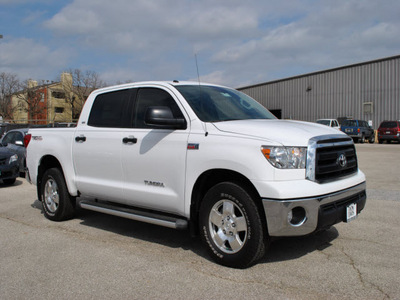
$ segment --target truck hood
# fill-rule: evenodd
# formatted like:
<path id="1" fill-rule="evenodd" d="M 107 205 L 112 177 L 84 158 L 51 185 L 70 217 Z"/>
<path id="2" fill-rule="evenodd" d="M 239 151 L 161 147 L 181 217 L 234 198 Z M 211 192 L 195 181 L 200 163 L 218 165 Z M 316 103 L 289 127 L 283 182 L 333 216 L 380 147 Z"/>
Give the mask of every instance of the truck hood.
<path id="1" fill-rule="evenodd" d="M 327 126 L 314 123 L 297 121 L 281 120 L 272 119 L 270 120 L 242 120 L 213 123 L 217 129 L 223 132 L 236 134 L 265 140 L 269 142 L 281 144 L 287 146 L 307 146 L 309 139 L 316 136 L 329 135 L 342 135 L 346 136 L 345 134 L 338 131 Z"/>

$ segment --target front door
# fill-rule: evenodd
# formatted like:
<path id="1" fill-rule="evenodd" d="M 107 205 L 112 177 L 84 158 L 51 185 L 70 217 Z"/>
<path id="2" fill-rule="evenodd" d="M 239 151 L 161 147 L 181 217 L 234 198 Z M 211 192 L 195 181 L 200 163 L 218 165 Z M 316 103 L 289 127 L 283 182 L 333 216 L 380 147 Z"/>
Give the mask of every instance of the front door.
<path id="1" fill-rule="evenodd" d="M 127 203 L 131 205 L 154 209 L 177 214 L 184 213 L 184 197 L 186 154 L 189 129 L 159 129 L 145 123 L 144 118 L 147 108 L 151 106 L 168 106 L 172 110 L 174 117 L 184 117 L 178 101 L 173 94 L 164 89 L 152 87 L 138 89 L 134 109 L 133 128 L 124 130 L 122 135 L 126 142 L 122 147 L 122 166 L 124 174 L 124 196 Z"/>

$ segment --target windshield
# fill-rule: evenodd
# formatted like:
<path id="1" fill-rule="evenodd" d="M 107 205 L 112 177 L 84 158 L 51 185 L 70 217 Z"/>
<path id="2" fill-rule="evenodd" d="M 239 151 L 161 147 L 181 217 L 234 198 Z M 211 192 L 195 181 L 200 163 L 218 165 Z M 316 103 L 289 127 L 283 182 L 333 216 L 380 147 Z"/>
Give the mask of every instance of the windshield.
<path id="1" fill-rule="evenodd" d="M 320 124 L 321 124 L 325 125 L 330 126 L 330 120 L 317 120 L 316 122 Z"/>
<path id="2" fill-rule="evenodd" d="M 193 85 L 183 85 L 174 87 L 183 95 L 200 120 L 207 122 L 218 122 L 232 120 L 257 119 L 276 119 L 276 117 L 255 100 L 241 92 L 235 90 L 222 87 Z"/>

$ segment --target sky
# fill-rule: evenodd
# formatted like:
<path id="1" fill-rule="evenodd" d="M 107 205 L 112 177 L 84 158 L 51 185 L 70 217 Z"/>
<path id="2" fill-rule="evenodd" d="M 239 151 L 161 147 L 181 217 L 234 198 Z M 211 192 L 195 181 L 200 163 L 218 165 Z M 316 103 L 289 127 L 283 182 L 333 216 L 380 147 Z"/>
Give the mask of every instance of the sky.
<path id="1" fill-rule="evenodd" d="M 109 85 L 123 82 L 157 80 L 193 80 L 225 85 L 236 88 L 387 57 L 400 55 L 400 0 L 392 0 L 236 0 L 0 0 L 0 34 L 4 36 L 0 41 L 0 72 L 14 73 L 22 80 L 30 79 L 59 81 L 61 72 L 71 69 L 95 71 Z"/>

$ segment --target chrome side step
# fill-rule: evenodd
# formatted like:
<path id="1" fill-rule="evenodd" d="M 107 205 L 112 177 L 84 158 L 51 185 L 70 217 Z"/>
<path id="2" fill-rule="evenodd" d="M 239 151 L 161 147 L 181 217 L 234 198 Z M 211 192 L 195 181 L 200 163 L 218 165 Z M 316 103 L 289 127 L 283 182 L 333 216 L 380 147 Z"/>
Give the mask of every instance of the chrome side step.
<path id="1" fill-rule="evenodd" d="M 177 218 L 167 215 L 158 214 L 153 212 L 143 211 L 136 209 L 118 206 L 111 205 L 107 203 L 92 201 L 88 200 L 84 200 L 78 203 L 81 208 L 112 215 L 129 219 L 148 223 L 166 227 L 176 229 L 183 230 L 188 227 L 188 221 L 184 219 Z"/>

